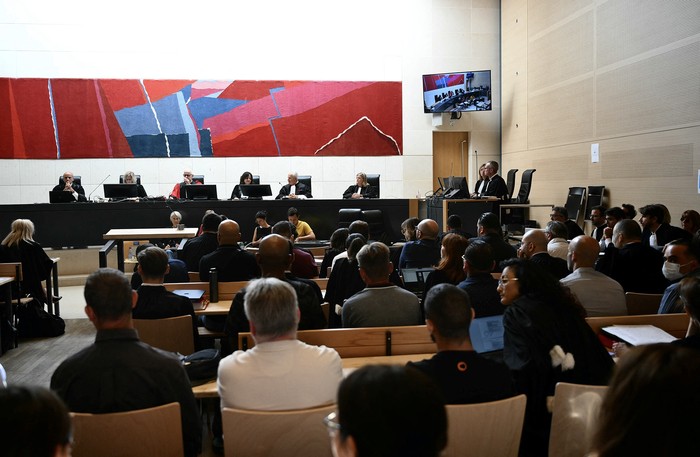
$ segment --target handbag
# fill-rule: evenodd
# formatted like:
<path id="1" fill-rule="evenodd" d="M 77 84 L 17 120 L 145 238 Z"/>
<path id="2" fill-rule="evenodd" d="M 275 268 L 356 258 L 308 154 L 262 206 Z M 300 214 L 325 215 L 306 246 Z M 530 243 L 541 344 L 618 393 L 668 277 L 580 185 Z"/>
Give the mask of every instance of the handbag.
<path id="1" fill-rule="evenodd" d="M 17 329 L 20 338 L 53 337 L 65 334 L 65 323 L 63 319 L 45 311 L 43 305 L 35 298 L 28 303 L 18 306 L 17 311 L 18 322 Z"/>
<path id="2" fill-rule="evenodd" d="M 195 383 L 199 384 L 217 378 L 218 365 L 221 359 L 220 351 L 216 349 L 203 349 L 187 356 L 181 356 L 181 362 L 187 373 L 191 383 Z"/>

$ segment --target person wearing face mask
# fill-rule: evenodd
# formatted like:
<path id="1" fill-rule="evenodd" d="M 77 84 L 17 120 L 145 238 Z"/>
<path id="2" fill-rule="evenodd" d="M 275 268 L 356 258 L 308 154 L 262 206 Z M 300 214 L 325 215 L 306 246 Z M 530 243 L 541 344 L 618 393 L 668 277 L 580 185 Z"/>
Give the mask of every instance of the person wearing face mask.
<path id="1" fill-rule="evenodd" d="M 659 314 L 676 313 L 680 313 L 684 312 L 684 306 L 680 297 L 680 289 L 679 284 L 681 279 L 691 276 L 700 277 L 700 237 L 694 236 L 692 240 L 683 240 L 681 239 L 672 241 L 665 246 L 663 251 L 664 257 L 664 263 L 662 268 L 662 272 L 667 279 L 673 283 L 665 289 L 658 312 Z"/>

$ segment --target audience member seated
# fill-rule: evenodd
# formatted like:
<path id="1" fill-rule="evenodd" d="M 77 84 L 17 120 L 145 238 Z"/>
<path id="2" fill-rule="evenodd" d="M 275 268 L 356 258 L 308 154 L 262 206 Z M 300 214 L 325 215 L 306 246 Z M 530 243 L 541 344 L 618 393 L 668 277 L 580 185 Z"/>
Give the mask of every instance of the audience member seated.
<path id="1" fill-rule="evenodd" d="M 136 174 L 132 171 L 126 171 L 123 176 L 123 184 L 135 184 L 137 187 L 137 193 L 139 198 L 146 198 L 147 194 L 143 186 L 137 182 Z"/>
<path id="2" fill-rule="evenodd" d="M 169 283 L 173 283 L 190 282 L 186 264 L 181 260 L 168 257 L 168 269 L 162 282 Z M 137 290 L 142 285 L 143 281 L 142 277 L 138 269 L 138 264 L 134 266 L 134 270 L 130 281 L 133 290 Z M 149 242 L 136 247 L 136 256 L 144 250 L 155 246 Z"/>
<path id="3" fill-rule="evenodd" d="M 277 278 L 289 284 L 295 289 L 298 301 L 298 306 L 301 314 L 298 326 L 299 330 L 319 329 L 326 327 L 326 321 L 322 311 L 317 293 L 311 286 L 304 282 L 288 278 L 285 273 L 289 268 L 293 258 L 293 245 L 291 241 L 277 234 L 273 234 L 263 238 L 255 256 L 262 272 L 262 276 L 268 278 Z M 244 304 L 246 288 L 236 293 L 226 319 L 224 330 L 226 338 L 222 340 L 222 354 L 226 355 L 237 349 L 238 339 L 238 333 L 251 331 L 244 309 Z"/>
<path id="4" fill-rule="evenodd" d="M 625 219 L 625 215 L 622 209 L 618 207 L 614 207 L 605 211 L 605 217 L 606 225 L 603 230 L 603 236 L 599 239 L 600 250 L 602 253 L 608 245 L 612 244 L 612 235 L 615 224 L 621 220 Z"/>
<path id="5" fill-rule="evenodd" d="M 58 367 L 51 378 L 51 388 L 64 400 L 71 412 L 101 414 L 149 408 L 175 402 L 179 402 L 182 425 L 183 444 L 186 456 L 197 456 L 201 449 L 202 429 L 198 409 L 187 374 L 175 354 L 154 348 L 140 341 L 132 323 L 131 311 L 137 300 L 137 293 L 131 289 L 128 279 L 118 270 L 102 268 L 88 276 L 85 286 L 86 314 L 97 330 L 95 343 L 63 361 Z"/>
<path id="6" fill-rule="evenodd" d="M 555 221 L 551 221 L 546 224 L 544 231 L 548 241 L 547 246 L 547 250 L 550 255 L 566 261 L 568 253 L 568 242 L 566 238 L 568 235 L 568 231 L 566 227 L 562 222 Z"/>
<path id="7" fill-rule="evenodd" d="M 440 242 L 443 237 L 450 233 L 460 235 L 468 239 L 474 237 L 474 235 L 462 229 L 462 220 L 460 216 L 456 214 L 448 216 L 447 223 L 447 230 L 439 236 Z"/>
<path id="8" fill-rule="evenodd" d="M 339 228 L 334 231 L 330 238 L 329 242 L 330 246 L 325 251 L 323 260 L 321 264 L 319 275 L 320 278 L 326 278 L 328 275 L 328 268 L 333 267 L 333 259 L 338 255 L 346 251 L 345 244 L 349 234 L 349 228 Z"/>
<path id="9" fill-rule="evenodd" d="M 505 181 L 498 173 L 499 166 L 497 162 L 493 161 L 490 161 L 485 164 L 485 175 L 488 179 L 483 190 L 480 194 L 481 197 L 491 196 L 503 199 L 508 199 L 508 189 Z"/>
<path id="10" fill-rule="evenodd" d="M 334 403 L 338 386 L 343 377 L 341 360 L 336 350 L 322 346 L 311 346 L 297 340 L 297 332 L 300 316 L 295 289 L 286 282 L 272 277 L 253 280 L 246 288 L 244 310 L 250 324 L 250 332 L 256 344 L 251 350 L 237 351 L 223 359 L 219 364 L 217 385 L 222 407 L 261 410 L 286 410 L 307 408 Z"/>
<path id="11" fill-rule="evenodd" d="M 374 187 L 368 184 L 366 174 L 363 172 L 361 172 L 356 175 L 356 184 L 348 187 L 348 188 L 343 194 L 343 199 L 354 199 L 377 198 L 377 189 Z"/>
<path id="12" fill-rule="evenodd" d="M 252 172 L 245 171 L 241 176 L 238 184 L 234 186 L 231 196 L 231 200 L 235 200 L 240 199 L 243 197 L 240 189 L 240 185 L 248 185 L 252 184 L 253 180 Z"/>
<path id="13" fill-rule="evenodd" d="M 194 176 L 191 169 L 185 169 L 183 172 L 183 181 L 176 184 L 168 197 L 178 199 L 185 197 L 183 189 L 184 186 L 194 184 L 202 184 L 202 182 L 198 180 L 194 180 Z"/>
<path id="14" fill-rule="evenodd" d="M 51 274 L 53 263 L 39 243 L 33 240 L 35 229 L 33 222 L 28 219 L 15 219 L 11 225 L 11 230 L 0 244 L 0 262 L 22 262 L 22 281 L 21 286 L 23 294 L 29 294 L 44 304 L 48 304 L 48 298 L 42 284 Z M 13 295 L 17 296 L 19 290 L 13 290 Z"/>
<path id="15" fill-rule="evenodd" d="M 477 224 L 477 237 L 471 240 L 482 240 L 491 246 L 495 262 L 494 272 L 500 271 L 499 263 L 504 260 L 516 257 L 516 249 L 505 241 L 504 241 L 499 219 L 498 215 L 488 212 L 482 214 L 479 218 Z"/>
<path id="16" fill-rule="evenodd" d="M 562 222 L 566 226 L 568 235 L 566 237 L 567 240 L 570 240 L 577 236 L 585 234 L 577 223 L 569 218 L 568 214 L 568 210 L 564 207 L 558 206 L 554 206 L 551 211 L 550 216 L 551 221 Z"/>
<path id="17" fill-rule="evenodd" d="M 288 209 L 287 216 L 288 221 L 295 226 L 297 234 L 294 241 L 296 242 L 301 241 L 311 241 L 317 239 L 311 227 L 306 222 L 299 219 L 299 212 L 296 207 L 291 207 Z"/>
<path id="18" fill-rule="evenodd" d="M 691 323 L 687 334 L 685 338 L 673 341 L 674 344 L 695 349 L 700 349 L 700 314 L 700 277 L 691 275 L 682 279 L 679 284 L 679 291 L 681 300 L 683 304 L 685 313 L 689 315 Z"/>
<path id="19" fill-rule="evenodd" d="M 260 277 L 260 270 L 253 255 L 241 248 L 238 244 L 241 238 L 240 229 L 238 223 L 232 220 L 225 220 L 220 223 L 218 227 L 217 238 L 219 245 L 216 250 L 202 257 L 199 264 L 199 272 L 201 281 L 208 281 L 210 277 L 210 268 L 217 268 L 218 281 L 226 282 L 239 281 L 245 281 L 254 278 Z"/>
<path id="20" fill-rule="evenodd" d="M 664 210 L 661 205 L 655 204 L 644 206 L 640 208 L 641 217 L 639 221 L 642 227 L 642 243 L 653 248 L 661 250 L 667 243 L 677 239 L 690 239 L 693 235 L 678 227 L 672 226 L 664 222 Z"/>
<path id="21" fill-rule="evenodd" d="M 368 456 L 405 457 L 411 456 L 438 457 L 447 444 L 447 417 L 442 396 L 437 386 L 425 375 L 414 369 L 399 366 L 379 365 L 367 365 L 355 371 L 342 381 L 338 391 L 337 404 L 337 413 L 331 413 L 325 420 L 330 435 L 333 455 L 340 457 L 364 457 Z"/>
<path id="22" fill-rule="evenodd" d="M 594 267 L 599 255 L 599 246 L 594 238 L 586 236 L 578 236 L 569 243 L 569 265 L 574 272 L 559 281 L 562 285 L 568 287 L 584 308 L 588 317 L 627 315 L 625 292 L 621 285 L 616 281 L 602 273 L 595 271 Z"/>
<path id="23" fill-rule="evenodd" d="M 458 287 L 467 293 L 473 306 L 475 317 L 483 317 L 503 314 L 505 309 L 501 303 L 500 296 L 497 291 L 498 281 L 494 279 L 491 273 L 494 269 L 495 264 L 492 247 L 483 240 L 471 240 L 464 252 L 464 262 L 463 267 L 467 276 L 465 280 L 459 283 Z"/>
<path id="24" fill-rule="evenodd" d="M 602 403 L 593 445 L 592 456 L 603 457 L 636 456 L 700 456 L 700 442 L 697 438 L 697 431 L 700 427 L 700 420 L 697 412 L 700 405 L 700 359 L 696 350 L 664 344 L 638 346 L 621 357 Z"/>
<path id="25" fill-rule="evenodd" d="M 164 277 L 169 271 L 169 260 L 165 251 L 160 248 L 153 246 L 139 251 L 137 270 L 144 282 L 137 288 L 138 298 L 135 306 L 132 310 L 132 319 L 160 319 L 188 315 L 192 316 L 194 342 L 198 342 L 197 321 L 191 300 L 187 298 L 166 290 L 164 286 Z"/>
<path id="26" fill-rule="evenodd" d="M 570 272 L 566 261 L 560 258 L 551 256 L 547 251 L 548 242 L 544 230 L 534 229 L 525 233 L 522 238 L 521 245 L 517 252 L 519 258 L 527 259 L 539 265 L 546 271 L 554 276 L 558 280 L 568 275 Z"/>
<path id="27" fill-rule="evenodd" d="M 474 351 L 470 338 L 469 329 L 474 313 L 467 293 L 450 284 L 440 284 L 431 289 L 425 299 L 426 326 L 431 338 L 437 345 L 437 354 L 430 359 L 417 362 L 409 362 L 408 366 L 416 368 L 428 375 L 436 382 L 448 404 L 464 404 L 494 401 L 513 396 L 514 392 L 510 372 L 505 365 L 483 358 Z"/>
<path id="28" fill-rule="evenodd" d="M 287 179 L 288 184 L 282 186 L 276 199 L 281 199 L 285 198 L 294 199 L 300 199 L 311 198 L 313 197 L 309 188 L 305 184 L 298 181 L 298 173 L 293 172 L 288 174 Z"/>
<path id="29" fill-rule="evenodd" d="M 72 172 L 67 171 L 63 175 L 62 183 L 56 186 L 51 190 L 56 191 L 63 191 L 70 192 L 73 196 L 74 200 L 80 202 L 87 202 L 87 198 L 85 196 L 85 191 L 83 187 L 79 184 L 74 181 L 74 176 Z"/>
<path id="30" fill-rule="evenodd" d="M 259 245 L 260 240 L 271 233 L 272 228 L 267 221 L 267 211 L 261 210 L 256 212 L 255 218 L 256 224 L 253 234 L 253 237 L 251 245 L 255 247 Z"/>
<path id="31" fill-rule="evenodd" d="M 448 283 L 454 285 L 458 284 L 466 278 L 466 274 L 464 270 L 462 257 L 469 243 L 468 239 L 458 234 L 450 233 L 442 238 L 440 254 L 441 252 L 441 258 L 434 271 L 430 272 L 425 280 L 425 285 L 422 297 L 426 297 L 429 290 L 437 284 Z"/>
<path id="32" fill-rule="evenodd" d="M 403 221 L 400 227 L 401 228 L 401 232 L 404 237 L 404 242 L 417 241 L 416 229 L 419 223 L 420 223 L 420 219 L 416 217 L 412 217 Z"/>
<path id="33" fill-rule="evenodd" d="M 365 221 L 359 220 L 355 220 L 349 225 L 348 230 L 348 236 L 355 234 L 360 234 L 364 239 L 366 243 L 370 242 L 369 237 L 369 224 Z M 347 258 L 348 254 L 345 249 L 334 257 L 332 261 L 332 267 L 334 268 L 338 261 L 343 258 Z"/>
<path id="34" fill-rule="evenodd" d="M 72 429 L 70 415 L 67 407 L 55 393 L 45 387 L 16 385 L 6 387 L 0 386 L 0 443 L 2 443 L 2 456 L 9 457 L 71 457 Z"/>
<path id="35" fill-rule="evenodd" d="M 425 219 L 420 222 L 416 228 L 416 232 L 417 240 L 408 242 L 403 246 L 399 262 L 399 269 L 410 268 L 419 268 L 435 266 L 440 262 L 440 245 L 438 241 L 439 228 L 437 223 L 431 219 Z"/>
<path id="36" fill-rule="evenodd" d="M 330 307 L 329 316 L 329 327 L 332 328 L 342 327 L 342 322 L 339 314 L 335 311 L 337 306 L 342 306 L 344 302 L 358 292 L 364 289 L 365 285 L 360 274 L 356 256 L 360 249 L 367 244 L 363 235 L 355 233 L 348 236 L 346 243 L 346 257 L 339 259 L 336 263 L 331 272 L 326 288 L 324 302 L 328 302 Z"/>
<path id="37" fill-rule="evenodd" d="M 606 211 L 605 207 L 598 205 L 591 208 L 590 217 L 591 222 L 594 228 L 590 236 L 596 239 L 596 241 L 600 241 L 603 236 L 603 233 L 606 226 L 605 211 Z"/>
<path id="38" fill-rule="evenodd" d="M 311 253 L 295 246 L 293 249 L 293 258 L 290 271 L 295 276 L 308 279 L 318 277 L 318 268 L 315 259 Z M 273 226 L 272 233 L 283 237 L 293 243 L 296 238 L 296 228 L 292 223 L 285 221 L 280 221 Z"/>
<path id="39" fill-rule="evenodd" d="M 173 253 L 173 249 L 176 250 L 182 238 L 172 238 L 170 239 L 161 239 L 157 240 L 154 244 L 164 249 L 170 258 L 176 258 L 175 254 Z M 171 228 L 177 230 L 181 224 L 183 226 L 185 225 L 180 223 L 182 222 L 182 214 L 178 211 L 172 211 L 169 216 L 169 220 L 171 224 Z"/>
<path id="40" fill-rule="evenodd" d="M 179 254 L 179 258 L 185 262 L 188 271 L 200 272 L 199 265 L 202 257 L 215 251 L 219 247 L 217 234 L 219 225 L 222 221 L 222 216 L 212 212 L 203 216 L 201 227 L 202 231 L 200 235 L 194 238 L 188 240 Z"/>
<path id="41" fill-rule="evenodd" d="M 687 210 L 682 213 L 680 220 L 682 228 L 693 235 L 695 235 L 700 228 L 700 213 L 694 210 Z"/>
<path id="42" fill-rule="evenodd" d="M 607 247 L 603 255 L 596 264 L 596 270 L 605 274 L 618 282 L 626 292 L 634 292 L 660 294 L 668 286 L 668 282 L 662 274 L 663 256 L 660 252 L 641 242 L 642 233 L 639 225 L 635 220 L 625 219 L 616 224 L 612 236 L 613 244 Z"/>
<path id="43" fill-rule="evenodd" d="M 680 313 L 684 312 L 684 306 L 680 297 L 679 284 L 680 280 L 686 277 L 700 277 L 700 239 L 697 235 L 691 240 L 686 240 L 680 239 L 672 241 L 665 246 L 663 251 L 664 261 L 662 272 L 666 279 L 672 282 L 665 290 L 661 300 L 658 314 L 676 313 Z"/>
<path id="44" fill-rule="evenodd" d="M 624 218 L 627 219 L 633 219 L 637 216 L 637 212 L 634 205 L 630 204 L 622 203 L 621 207 L 625 216 Z"/>
<path id="45" fill-rule="evenodd" d="M 359 271 L 366 288 L 354 295 L 345 302 L 342 309 L 342 319 L 343 327 L 365 327 L 419 325 L 423 320 L 419 300 L 414 294 L 393 284 L 389 278 L 393 270 L 393 266 L 389 258 L 389 248 L 382 243 L 375 242 L 365 246 L 358 252 L 357 257 Z"/>

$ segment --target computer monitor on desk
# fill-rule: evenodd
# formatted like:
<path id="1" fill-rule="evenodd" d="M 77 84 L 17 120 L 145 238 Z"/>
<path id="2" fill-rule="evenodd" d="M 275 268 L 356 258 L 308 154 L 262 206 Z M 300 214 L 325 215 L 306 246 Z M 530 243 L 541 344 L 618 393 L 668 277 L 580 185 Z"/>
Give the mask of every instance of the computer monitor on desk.
<path id="1" fill-rule="evenodd" d="M 248 185 L 242 184 L 239 186 L 242 196 L 248 199 L 261 199 L 266 196 L 272 196 L 271 186 L 268 184 L 252 184 Z"/>
<path id="2" fill-rule="evenodd" d="M 56 191 L 49 191 L 49 199 L 50 203 L 70 203 L 76 201 L 72 193 L 61 190 Z"/>
<path id="3" fill-rule="evenodd" d="M 217 194 L 217 190 L 216 185 L 186 185 L 182 187 L 183 191 L 182 196 L 184 199 L 195 200 L 218 200 Z"/>
<path id="4" fill-rule="evenodd" d="M 443 177 L 441 181 L 442 187 L 444 192 L 443 197 L 447 199 L 452 199 L 469 198 L 469 191 L 466 177 L 462 176 L 453 176 L 449 177 Z"/>
<path id="5" fill-rule="evenodd" d="M 112 200 L 122 200 L 130 198 L 134 198 L 138 197 L 138 188 L 137 184 L 103 184 L 104 196 Z"/>

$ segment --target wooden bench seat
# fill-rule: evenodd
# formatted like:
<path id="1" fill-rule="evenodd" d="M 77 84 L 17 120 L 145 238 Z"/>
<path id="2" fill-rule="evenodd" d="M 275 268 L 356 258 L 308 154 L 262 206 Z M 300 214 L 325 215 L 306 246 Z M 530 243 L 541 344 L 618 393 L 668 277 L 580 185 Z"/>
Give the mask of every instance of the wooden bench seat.
<path id="1" fill-rule="evenodd" d="M 620 316 L 588 317 L 586 320 L 595 333 L 599 334 L 602 328 L 613 325 L 652 325 L 665 331 L 675 337 L 680 338 L 684 338 L 688 329 L 689 323 L 689 317 L 684 313 L 676 314 L 652 314 L 644 315 Z"/>

